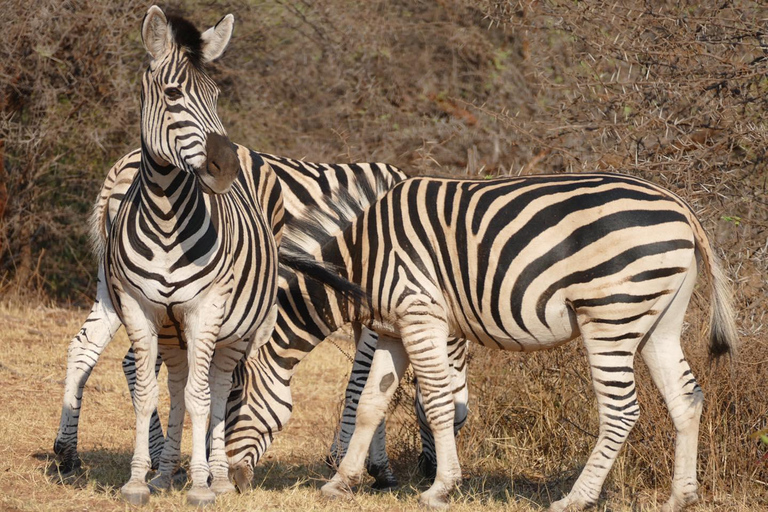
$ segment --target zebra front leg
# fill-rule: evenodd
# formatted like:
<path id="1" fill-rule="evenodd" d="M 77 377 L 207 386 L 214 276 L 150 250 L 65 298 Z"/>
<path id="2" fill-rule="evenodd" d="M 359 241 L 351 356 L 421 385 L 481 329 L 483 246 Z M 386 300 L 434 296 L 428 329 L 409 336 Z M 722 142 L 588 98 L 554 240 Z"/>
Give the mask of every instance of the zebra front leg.
<path id="1" fill-rule="evenodd" d="M 78 426 L 84 387 L 103 350 L 109 343 L 121 324 L 118 316 L 114 310 L 104 283 L 104 272 L 101 264 L 100 266 L 96 300 L 80 331 L 70 342 L 67 355 L 67 368 L 60 424 L 54 444 L 54 451 L 58 460 L 58 471 L 63 476 L 68 476 L 81 468 L 81 462 L 77 451 L 78 437 Z"/>
<path id="2" fill-rule="evenodd" d="M 167 434 L 167 438 L 160 444 L 161 452 L 159 459 L 158 473 L 150 482 L 151 490 L 169 490 L 173 483 L 173 476 L 180 466 L 182 430 L 185 412 L 184 395 L 188 373 L 188 365 L 186 351 L 177 346 L 164 345 L 159 347 L 160 356 L 157 361 L 165 361 L 168 372 L 168 387 L 170 398 L 170 407 Z M 152 434 L 150 425 L 150 454 L 152 446 Z M 157 411 L 155 410 L 152 417 L 157 417 Z"/>
<path id="3" fill-rule="evenodd" d="M 211 397 L 211 416 L 210 425 L 211 447 L 209 462 L 212 477 L 211 490 L 217 495 L 233 492 L 237 489 L 229 480 L 229 466 L 225 448 L 225 422 L 227 398 L 232 384 L 232 372 L 244 353 L 247 346 L 247 342 L 241 341 L 225 348 L 219 349 L 215 352 L 211 366 L 210 375 Z"/>
<path id="4" fill-rule="evenodd" d="M 448 352 L 451 375 L 451 385 L 455 410 L 454 425 L 454 436 L 457 436 L 467 419 L 468 411 L 468 390 L 466 384 L 466 354 L 468 341 L 461 338 L 448 338 Z M 420 473 L 429 480 L 434 480 L 437 467 L 433 435 L 427 423 L 423 405 L 423 399 L 417 382 L 416 388 L 415 407 L 422 444 L 422 451 L 418 459 L 418 465 Z"/>
<path id="5" fill-rule="evenodd" d="M 150 421 L 149 443 L 150 447 L 151 469 L 158 469 L 165 439 L 162 426 L 156 409 L 152 414 Z M 132 348 L 130 347 L 122 361 L 122 368 L 132 399 L 134 394 L 136 374 L 135 373 L 135 357 Z M 155 375 L 158 375 L 164 360 L 158 355 L 155 365 Z"/>
<path id="6" fill-rule="evenodd" d="M 571 511 L 580 510 L 597 502 L 604 481 L 617 456 L 639 416 L 639 408 L 636 395 L 633 361 L 639 338 L 628 342 L 596 341 L 583 330 L 584 344 L 586 348 L 599 410 L 599 432 L 597 442 L 575 484 L 566 497 L 550 505 L 549 512 Z"/>
<path id="7" fill-rule="evenodd" d="M 366 457 L 373 435 L 385 416 L 387 407 L 407 366 L 407 359 L 402 343 L 382 336 L 378 342 L 378 347 L 374 354 L 368 379 L 361 394 L 356 417 L 355 428 L 346 454 L 342 460 L 334 477 L 321 488 L 322 493 L 329 497 L 347 497 L 353 486 L 357 484 L 363 472 Z"/>
<path id="8" fill-rule="evenodd" d="M 423 397 L 424 413 L 427 425 L 434 436 L 437 467 L 434 483 L 418 498 L 421 504 L 431 508 L 448 508 L 448 497 L 461 478 L 461 469 L 459 464 L 454 435 L 454 424 L 455 412 L 447 347 L 448 327 L 446 323 L 432 314 L 423 314 L 410 318 L 406 316 L 400 323 L 400 332 L 403 338 L 403 342 Z"/>
<path id="9" fill-rule="evenodd" d="M 192 481 L 192 487 L 187 493 L 187 503 L 196 506 L 202 506 L 211 504 L 216 500 L 216 496 L 208 486 L 209 467 L 205 451 L 205 442 L 208 420 L 211 404 L 211 394 L 209 376 L 214 349 L 216 344 L 215 337 L 218 333 L 218 328 L 215 333 L 202 328 L 198 330 L 209 335 L 209 339 L 197 338 L 198 329 L 192 329 L 188 327 L 186 332 L 187 336 L 187 359 L 189 366 L 189 373 L 184 391 L 184 402 L 192 424 L 192 456 L 189 462 L 189 474 Z"/>
<path id="10" fill-rule="evenodd" d="M 127 296 L 122 296 L 121 300 L 126 329 L 134 351 L 136 366 L 136 383 L 133 403 L 136 416 L 136 438 L 131 467 L 131 479 L 120 489 L 123 499 L 133 505 L 146 504 L 149 500 L 150 492 L 145 480 L 151 465 L 149 453 L 149 424 L 152 412 L 157 409 L 158 387 L 154 367 L 157 357 L 157 335 L 152 326 L 137 304 Z"/>

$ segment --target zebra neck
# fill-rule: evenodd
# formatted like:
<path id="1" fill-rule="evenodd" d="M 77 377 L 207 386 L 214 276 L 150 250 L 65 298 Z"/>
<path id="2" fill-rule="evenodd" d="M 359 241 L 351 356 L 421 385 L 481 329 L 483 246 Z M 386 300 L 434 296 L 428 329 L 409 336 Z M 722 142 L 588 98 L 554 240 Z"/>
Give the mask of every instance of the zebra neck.
<path id="1" fill-rule="evenodd" d="M 205 196 L 196 184 L 196 177 L 192 174 L 173 165 L 162 165 L 157 162 L 143 150 L 139 169 L 142 203 L 152 211 L 152 216 L 161 219 L 176 222 L 182 213 L 194 207 L 195 203 L 202 205 L 206 203 Z"/>

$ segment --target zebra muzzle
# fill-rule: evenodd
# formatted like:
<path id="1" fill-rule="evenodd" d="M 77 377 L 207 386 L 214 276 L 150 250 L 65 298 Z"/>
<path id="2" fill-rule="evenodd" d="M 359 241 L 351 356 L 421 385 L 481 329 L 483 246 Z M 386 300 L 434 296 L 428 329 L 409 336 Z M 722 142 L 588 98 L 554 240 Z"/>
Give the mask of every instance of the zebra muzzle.
<path id="1" fill-rule="evenodd" d="M 240 168 L 239 159 L 234 144 L 225 136 L 214 133 L 208 133 L 206 143 L 206 149 L 207 161 L 205 167 L 197 172 L 205 192 L 215 194 L 222 194 L 229 191 L 233 182 L 237 178 Z"/>

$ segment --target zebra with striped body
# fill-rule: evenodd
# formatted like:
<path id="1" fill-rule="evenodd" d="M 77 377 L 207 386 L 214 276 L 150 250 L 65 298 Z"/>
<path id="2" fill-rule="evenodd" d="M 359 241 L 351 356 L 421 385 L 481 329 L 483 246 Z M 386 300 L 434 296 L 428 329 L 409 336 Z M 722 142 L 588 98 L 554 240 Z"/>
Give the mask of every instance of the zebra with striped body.
<path id="1" fill-rule="evenodd" d="M 688 206 L 674 194 L 646 181 L 624 175 L 586 174 L 519 177 L 489 181 L 413 178 L 398 184 L 320 251 L 318 257 L 371 294 L 371 309 L 353 306 L 298 275 L 288 286 L 310 296 L 329 324 L 359 321 L 375 325 L 382 336 L 358 407 L 356 429 L 336 476 L 322 488 L 327 496 L 344 496 L 359 477 L 368 445 L 409 359 L 419 381 L 427 421 L 436 439 L 437 473 L 434 484 L 420 496 L 421 503 L 442 508 L 461 475 L 452 428 L 454 416 L 447 348 L 448 336 L 457 336 L 505 350 L 527 351 L 551 349 L 581 335 L 588 355 L 600 418 L 599 438 L 581 474 L 567 497 L 550 505 L 550 510 L 580 509 L 597 500 L 604 479 L 639 415 L 633 368 L 634 355 L 640 352 L 667 404 L 677 431 L 672 494 L 663 509 L 676 511 L 697 500 L 697 439 L 703 396 L 680 347 L 683 317 L 696 279 L 699 257 L 712 284 L 712 322 L 709 352 L 716 357 L 732 350 L 737 339 L 727 283 L 703 230 Z M 291 227 L 311 236 L 312 224 Z"/>
<path id="2" fill-rule="evenodd" d="M 159 352 L 168 368 L 171 409 L 169 423 L 182 424 L 185 408 L 190 414 L 192 426 L 191 488 L 186 496 L 189 504 L 213 503 L 215 494 L 235 490 L 228 478 L 228 462 L 224 447 L 224 415 L 232 371 L 252 340 L 267 339 L 276 319 L 277 253 L 282 209 L 279 184 L 273 172 L 264 173 L 260 158 L 241 172 L 241 161 L 254 155 L 238 154 L 227 136 L 215 110 L 219 90 L 202 67 L 220 56 L 229 43 L 235 18 L 229 14 L 203 34 L 182 18 L 166 17 L 160 8 L 152 5 L 143 20 L 142 39 L 151 59 L 142 81 L 141 122 L 142 150 L 138 176 L 126 193 L 108 236 L 103 258 L 106 285 L 112 304 L 125 327 L 136 357 L 136 383 L 134 397 L 137 434 L 130 479 L 121 490 L 124 500 L 134 504 L 145 503 L 150 497 L 145 478 L 151 464 L 148 435 L 150 416 L 157 406 L 158 390 L 154 366 Z M 180 435 L 165 442 L 159 466 L 160 475 L 172 473 L 180 459 Z M 212 434 L 209 461 L 205 449 L 209 414 Z M 208 476 L 214 477 L 209 489 Z"/>
<path id="3" fill-rule="evenodd" d="M 287 226 L 314 210 L 324 211 L 330 219 L 321 235 L 303 244 L 302 251 L 313 252 L 355 217 L 370 203 L 406 176 L 398 169 L 386 164 L 365 163 L 347 164 L 326 164 L 306 162 L 260 153 L 259 157 L 276 175 L 280 182 L 285 210 L 284 220 Z M 244 375 L 248 371 L 255 372 L 255 366 L 242 366 L 237 373 L 251 382 L 259 381 L 270 386 L 250 405 L 265 412 L 262 420 L 252 424 L 254 443 L 244 451 L 248 468 L 237 481 L 243 487 L 251 480 L 247 476 L 273 439 L 289 419 L 292 409 L 289 384 L 297 364 L 323 339 L 310 337 L 297 326 L 310 325 L 315 320 L 309 317 L 293 321 L 293 333 L 283 332 L 283 340 L 272 339 L 256 355 L 266 373 L 282 375 L 280 379 L 265 382 L 256 375 Z M 83 388 L 99 356 L 121 324 L 112 307 L 102 278 L 100 278 L 97 299 L 80 331 L 70 342 L 64 400 L 60 425 L 54 449 L 60 460 L 59 470 L 67 475 L 81 467 L 76 443 Z M 141 151 L 137 149 L 121 158 L 108 172 L 96 203 L 92 217 L 92 237 L 96 245 L 102 244 L 110 231 L 121 202 L 139 170 Z M 355 340 L 359 340 L 348 388 L 339 431 L 331 450 L 331 460 L 341 460 L 353 431 L 358 398 L 366 380 L 378 337 L 375 332 L 356 326 Z M 375 489 L 397 486 L 386 452 L 385 425 L 382 421 L 372 442 L 367 466 L 370 474 L 376 478 Z M 456 349 L 451 358 L 456 400 L 456 431 L 465 423 L 467 398 L 464 341 L 454 340 Z M 433 438 L 425 422 L 421 401 L 417 399 L 416 409 L 419 420 L 423 449 L 419 459 L 422 473 L 434 476 L 435 459 Z M 155 410 L 150 421 L 150 452 L 153 468 L 158 466 L 164 442 L 163 429 Z M 129 350 L 123 361 L 123 368 L 131 394 L 135 384 L 135 364 L 133 352 Z M 162 488 L 171 485 L 170 475 L 154 479 L 153 485 Z M 179 425 L 168 430 L 168 438 L 180 437 Z M 155 369 L 156 375 L 162 364 L 162 359 L 158 356 Z M 248 150 L 238 146 L 238 154 L 248 154 Z M 249 163 L 243 159 L 241 166 L 249 169 Z M 234 400 L 228 408 L 240 408 Z M 169 324 L 163 330 L 173 334 Z M 284 316 L 283 308 L 279 306 L 279 316 Z M 300 295 L 291 300 L 305 300 Z"/>

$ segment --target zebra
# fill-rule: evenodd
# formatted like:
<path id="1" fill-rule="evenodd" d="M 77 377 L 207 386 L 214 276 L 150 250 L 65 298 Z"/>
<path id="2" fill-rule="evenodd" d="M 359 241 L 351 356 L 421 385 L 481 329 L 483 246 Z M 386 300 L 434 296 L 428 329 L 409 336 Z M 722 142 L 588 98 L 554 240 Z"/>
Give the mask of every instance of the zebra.
<path id="1" fill-rule="evenodd" d="M 321 209 L 335 220 L 327 225 L 327 232 L 303 245 L 302 249 L 310 253 L 362 211 L 367 204 L 405 178 L 405 174 L 394 166 L 377 163 L 331 164 L 306 162 L 259 152 L 262 161 L 276 174 L 281 186 L 284 208 L 284 221 L 288 225 L 305 216 L 307 211 Z M 99 279 L 97 299 L 81 329 L 70 342 L 62 413 L 54 450 L 59 459 L 58 469 L 64 476 L 77 471 L 81 464 L 77 451 L 77 433 L 83 388 L 100 355 L 121 324 L 111 305 L 103 278 Z M 263 397 L 288 395 L 287 401 L 266 400 L 256 407 L 270 409 L 269 419 L 278 418 L 268 424 L 256 424 L 254 437 L 259 439 L 247 453 L 250 472 L 272 440 L 272 436 L 283 428 L 292 412 L 290 394 L 278 388 L 288 385 L 298 363 L 323 339 L 313 338 L 311 344 L 290 341 L 281 345 L 270 340 L 270 345 L 259 349 L 259 357 L 269 372 L 284 371 L 283 380 L 272 382 L 270 392 Z M 98 247 L 108 236 L 122 200 L 134 180 L 140 166 L 141 150 L 136 149 L 123 157 L 109 170 L 93 210 L 91 236 Z M 355 339 L 359 340 L 338 433 L 331 449 L 330 461 L 341 460 L 354 428 L 355 411 L 377 341 L 377 334 L 357 325 Z M 397 486 L 397 481 L 391 469 L 386 450 L 385 425 L 382 421 L 372 444 L 367 465 L 369 473 L 376 478 L 374 488 L 382 489 Z M 451 358 L 456 400 L 456 432 L 462 427 L 467 418 L 467 398 L 464 344 L 455 339 L 456 352 Z M 417 386 L 416 409 L 423 449 L 419 459 L 420 469 L 425 476 L 434 476 L 435 461 L 434 444 L 430 431 L 426 425 Z M 158 467 L 164 440 L 163 430 L 156 410 L 151 416 L 149 440 L 152 468 Z M 135 363 L 133 353 L 130 349 L 123 360 L 123 368 L 131 394 L 135 384 Z M 161 488 L 170 485 L 170 476 L 166 473 L 164 478 L 154 480 L 153 485 Z M 238 485 L 243 489 L 251 479 L 240 476 Z M 159 372 L 163 360 L 158 356 L 154 373 Z M 299 331 L 291 339 L 298 340 L 306 335 Z M 236 144 L 239 154 L 249 150 Z M 169 436 L 176 437 L 178 431 L 170 429 Z M 239 374 L 254 367 L 244 365 Z M 240 164 L 247 168 L 247 161 Z M 103 275 L 101 265 L 98 274 Z M 248 376 L 254 382 L 256 376 Z"/>
<path id="2" fill-rule="evenodd" d="M 322 303 L 316 303 L 316 294 L 305 294 L 303 288 L 287 285 L 301 275 L 281 269 L 277 301 L 279 313 L 271 339 L 238 363 L 233 376 L 233 385 L 227 405 L 226 448 L 232 464 L 231 471 L 238 489 L 248 489 L 253 476 L 253 468 L 289 419 L 292 412 L 291 380 L 298 364 L 312 349 L 338 329 L 339 325 L 327 315 Z M 304 236 L 303 226 L 319 214 L 316 210 L 286 225 L 295 225 L 298 229 L 286 231 L 283 243 L 288 243 L 296 253 L 322 239 L 333 240 L 331 235 L 345 218 L 348 224 L 353 222 L 366 206 L 391 188 L 380 185 L 374 189 L 353 187 L 336 190 L 333 203 L 339 208 L 322 214 L 323 223 L 313 223 L 311 236 Z M 339 434 L 335 440 L 329 462 L 331 466 L 346 453 L 346 447 L 355 427 L 355 410 L 380 338 L 378 333 L 353 322 L 356 338 L 360 339 L 346 393 L 345 410 L 342 416 Z M 465 423 L 468 415 L 466 377 L 466 340 L 454 339 L 449 357 L 452 376 L 451 388 L 455 406 L 454 429 L 456 434 Z M 382 489 L 396 485 L 386 454 L 385 425 L 382 417 L 370 447 L 366 469 L 376 480 L 373 488 Z M 433 473 L 436 462 L 432 433 L 424 420 L 420 419 L 423 452 L 419 456 L 420 470 L 428 477 Z M 416 410 L 418 419 L 424 417 L 424 405 L 417 390 Z"/>
<path id="3" fill-rule="evenodd" d="M 516 351 L 547 350 L 582 335 L 591 371 L 600 417 L 599 438 L 571 492 L 549 506 L 551 511 L 578 510 L 596 501 L 606 476 L 639 415 L 633 367 L 634 355 L 640 352 L 664 398 L 677 431 L 672 492 L 663 510 L 676 511 L 698 500 L 696 475 L 697 437 L 704 396 L 679 345 L 683 319 L 697 277 L 698 261 L 710 277 L 712 302 L 709 350 L 712 358 L 734 352 L 738 338 L 727 281 L 703 229 L 690 208 L 675 194 L 642 179 L 620 174 L 587 173 L 516 177 L 485 181 L 416 177 L 400 182 L 313 256 L 370 293 L 370 307 L 354 305 L 297 274 L 288 287 L 310 297 L 329 325 L 357 321 L 374 327 L 381 334 L 357 411 L 356 428 L 336 475 L 321 488 L 325 496 L 346 497 L 361 473 L 365 452 L 409 359 L 423 395 L 426 420 L 435 438 L 438 470 L 433 485 L 419 497 L 422 504 L 437 508 L 448 507 L 448 495 L 462 476 L 451 426 L 454 417 L 446 343 L 449 336 L 471 339 L 488 347 Z M 317 219 L 290 227 L 310 238 Z M 280 250 L 299 251 L 290 243 Z"/>
<path id="4" fill-rule="evenodd" d="M 228 138 L 215 110 L 219 90 L 203 67 L 221 56 L 231 39 L 235 17 L 228 15 L 202 34 L 188 20 L 164 14 L 158 6 L 151 6 L 143 19 L 141 35 L 151 61 L 143 76 L 141 90 L 141 156 L 137 179 L 131 184 L 119 208 L 102 253 L 104 279 L 110 301 L 126 330 L 136 358 L 136 382 L 133 400 L 136 417 L 136 439 L 129 481 L 120 489 L 124 499 L 134 505 L 148 502 L 150 491 L 145 479 L 151 464 L 149 453 L 149 421 L 158 399 L 157 378 L 152 370 L 159 353 L 168 367 L 171 408 L 169 423 L 181 425 L 186 408 L 192 421 L 191 489 L 187 493 L 187 502 L 196 506 L 214 502 L 216 494 L 235 490 L 228 478 L 228 461 L 224 448 L 224 414 L 233 368 L 252 343 L 268 338 L 276 318 L 278 248 L 282 226 L 282 200 L 276 176 L 250 154 L 238 153 Z M 180 461 L 180 436 L 168 436 L 159 463 L 160 476 L 171 474 Z M 209 414 L 212 432 L 210 457 L 206 457 L 205 445 Z M 249 161 L 248 172 L 241 172 L 241 160 Z"/>

